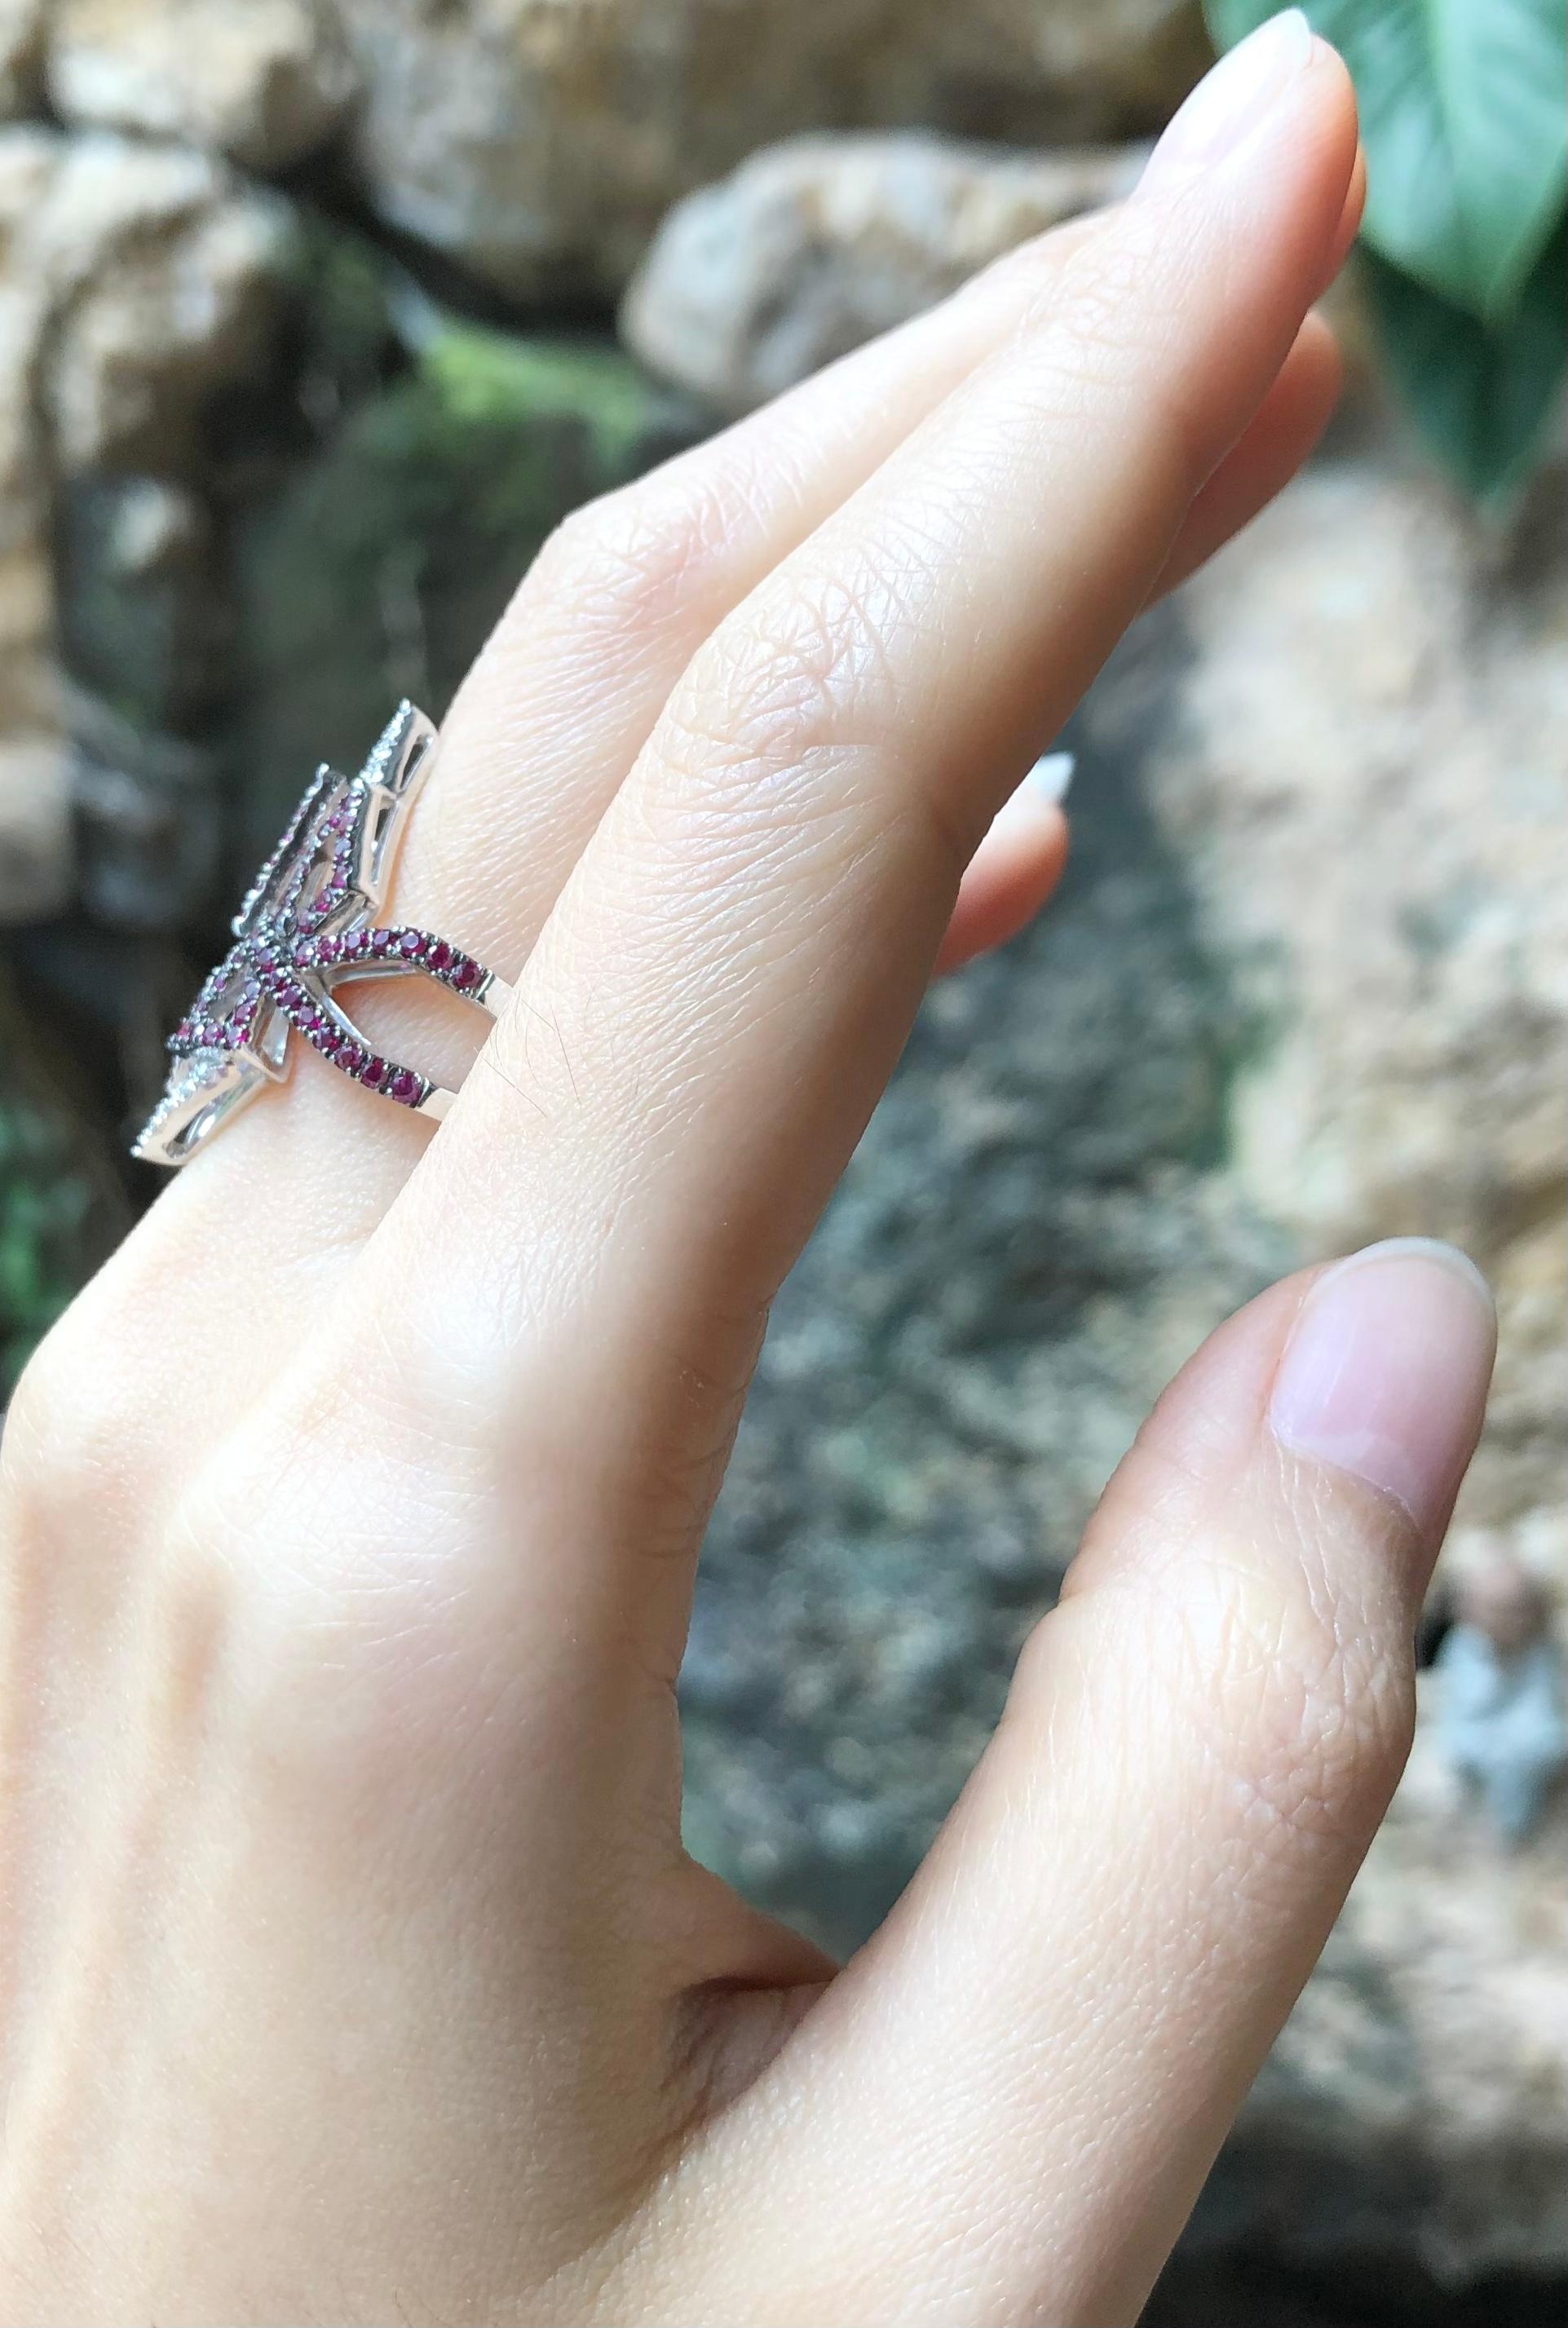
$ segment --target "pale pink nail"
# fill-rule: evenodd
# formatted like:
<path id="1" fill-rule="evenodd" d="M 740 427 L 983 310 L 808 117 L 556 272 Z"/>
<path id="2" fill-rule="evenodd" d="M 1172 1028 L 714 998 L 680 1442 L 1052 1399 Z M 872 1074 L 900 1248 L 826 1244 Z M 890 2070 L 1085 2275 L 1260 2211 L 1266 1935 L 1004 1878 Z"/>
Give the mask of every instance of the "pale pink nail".
<path id="1" fill-rule="evenodd" d="M 1295 77 L 1310 60 L 1315 42 L 1308 20 L 1299 8 L 1290 8 L 1265 22 L 1220 60 L 1191 92 L 1160 138 L 1145 171 L 1138 192 L 1163 190 L 1169 182 L 1220 161 L 1263 120 Z"/>
<path id="2" fill-rule="evenodd" d="M 1372 1246 L 1331 1268 L 1311 1288 L 1276 1375 L 1268 1416 L 1276 1440 L 1298 1455 L 1333 1466 L 1399 1500 L 1432 1550 L 1479 1431 L 1495 1352 L 1496 1317 L 1490 1291 L 1475 1266 L 1457 1248 L 1421 1239 L 1397 1239 Z"/>

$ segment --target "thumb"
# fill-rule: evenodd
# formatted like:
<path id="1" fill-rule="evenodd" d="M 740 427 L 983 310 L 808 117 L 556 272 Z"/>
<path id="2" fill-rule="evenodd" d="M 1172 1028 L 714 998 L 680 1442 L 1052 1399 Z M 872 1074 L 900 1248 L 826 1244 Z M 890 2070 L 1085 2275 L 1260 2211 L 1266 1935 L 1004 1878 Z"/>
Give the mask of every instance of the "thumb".
<path id="1" fill-rule="evenodd" d="M 877 1938 L 827 1992 L 750 2098 L 779 2132 L 755 2153 L 782 2239 L 793 2220 L 827 2223 L 824 2285 L 866 2287 L 866 2307 L 834 2318 L 1124 2323 L 1135 2317 L 1254 2072 L 1311 1967 L 1404 1764 L 1413 1703 L 1413 1632 L 1421 1598 L 1481 1421 L 1496 1339 L 1491 1298 L 1469 1263 L 1448 1247 L 1400 1240 L 1273 1288 L 1214 1335 L 1166 1394 L 1108 1490 L 1055 1610 L 1026 1646 L 1002 1724 L 915 1882 Z"/>

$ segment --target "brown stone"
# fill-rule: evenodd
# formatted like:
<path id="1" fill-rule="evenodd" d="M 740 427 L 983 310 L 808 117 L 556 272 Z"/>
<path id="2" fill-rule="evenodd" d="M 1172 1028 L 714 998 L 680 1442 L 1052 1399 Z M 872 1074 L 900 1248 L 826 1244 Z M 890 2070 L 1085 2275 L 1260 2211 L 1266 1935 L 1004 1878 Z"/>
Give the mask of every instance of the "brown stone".
<path id="1" fill-rule="evenodd" d="M 1210 2230 L 1201 2202 L 1195 2233 L 1256 2249 L 1345 2286 L 1374 2258 L 1402 2286 L 1415 2265 L 1441 2286 L 1472 2287 L 1493 2274 L 1561 2274 L 1568 2244 L 1568 1886 L 1562 1876 L 1568 1834 L 1560 1810 L 1526 1849 L 1510 1849 L 1485 1828 L 1441 1760 L 1435 1725 L 1424 1704 L 1410 1768 L 1327 1948 L 1243 2112 L 1216 2174 Z M 1422 1676 L 1423 1702 L 1441 1690 L 1441 1676 Z"/>
<path id="2" fill-rule="evenodd" d="M 321 146 L 334 131 L 354 90 L 354 77 L 332 7 L 319 0 L 57 0 L 50 27 L 48 78 L 52 101 L 66 121 L 124 129 L 214 149 L 261 172 L 286 169 Z"/>
<path id="3" fill-rule="evenodd" d="M 0 0 L 0 120 L 26 114 L 35 109 L 42 97 L 44 15 L 43 0 Z"/>
<path id="4" fill-rule="evenodd" d="M 619 292 L 670 205 L 694 188 L 720 177 L 756 148 L 806 130 L 928 126 L 958 135 L 1056 145 L 1145 134 L 1162 122 L 1201 69 L 1207 52 L 1197 0 L 977 0 L 961 8 L 945 0 L 460 0 L 437 10 L 418 0 L 339 0 L 364 92 L 351 132 L 352 155 L 370 201 L 381 216 L 514 296 Z"/>
<path id="5" fill-rule="evenodd" d="M 68 750 L 58 734 L 42 732 L 0 737 L 0 927 L 47 918 L 68 905 L 74 882 L 71 774 Z"/>
<path id="6" fill-rule="evenodd" d="M 199 425 L 211 391 L 251 369 L 276 313 L 288 245 L 288 214 L 274 196 L 244 187 L 219 160 L 195 151 L 95 133 L 69 137 L 25 127 L 0 133 L 0 301 L 26 324 L 26 342 L 6 360 L 14 371 L 32 369 L 31 403 L 51 435 L 52 461 L 67 473 L 108 464 L 176 472 L 200 457 Z"/>
<path id="7" fill-rule="evenodd" d="M 1181 594 L 1192 653 L 1153 772 L 1153 804 L 1198 887 L 1211 940 L 1221 948 L 1263 1036 L 1235 1081 L 1231 1105 L 1237 1191 L 1317 1255 L 1398 1233 L 1448 1236 L 1469 1251 L 1495 1281 L 1501 1312 L 1498 1367 L 1488 1429 L 1467 1492 L 1467 1511 L 1498 1520 L 1559 1502 L 1568 1400 L 1562 1342 L 1568 994 L 1560 947 L 1568 846 L 1560 798 L 1560 738 L 1568 728 L 1568 565 L 1558 535 L 1563 473 L 1548 473 L 1516 526 L 1501 531 L 1460 506 L 1436 481 L 1383 454 L 1319 461 Z"/>
<path id="8" fill-rule="evenodd" d="M 666 219 L 621 305 L 622 336 L 652 370 L 728 412 L 756 405 L 843 352 L 936 302 L 989 262 L 1033 236 L 1124 194 L 1138 176 L 1147 148 L 1136 145 L 1028 155 L 911 134 L 795 139 L 751 157 L 732 176 L 688 196 Z"/>

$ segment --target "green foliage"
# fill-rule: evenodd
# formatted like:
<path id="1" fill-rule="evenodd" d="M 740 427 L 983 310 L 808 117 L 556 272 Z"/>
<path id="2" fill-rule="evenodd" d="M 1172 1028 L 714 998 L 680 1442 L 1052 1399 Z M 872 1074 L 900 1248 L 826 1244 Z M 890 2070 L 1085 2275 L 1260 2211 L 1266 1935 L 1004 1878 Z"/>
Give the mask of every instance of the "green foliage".
<path id="1" fill-rule="evenodd" d="M 1372 309 L 1392 374 L 1428 442 L 1455 476 L 1480 498 L 1506 496 L 1526 476 L 1551 416 L 1568 352 L 1568 294 L 1557 241 L 1568 193 L 1568 12 L 1563 0 L 1303 0 L 1310 21 L 1343 53 L 1357 88 L 1368 163 L 1368 202 L 1362 236 L 1370 256 Z M 1220 45 L 1231 45 L 1274 13 L 1274 0 L 1205 0 L 1210 28 Z"/>
<path id="2" fill-rule="evenodd" d="M 617 350 L 561 338 L 528 340 L 447 321 L 432 333 L 413 367 L 357 405 L 284 493 L 239 528 L 235 561 L 247 669 L 241 750 L 245 791 L 235 800 L 233 878 L 266 850 L 309 768 L 323 756 L 354 766 L 384 719 L 386 703 L 407 692 L 438 718 L 544 538 L 574 506 L 619 484 L 685 441 L 690 418 Z"/>
<path id="3" fill-rule="evenodd" d="M 9 1394 L 31 1350 L 70 1300 L 85 1272 L 83 1254 L 94 1210 L 94 1194 L 86 1178 L 71 1169 L 66 1144 L 57 1128 L 29 1103 L 15 1098 L 0 1099 L 0 1399 Z"/>
<path id="4" fill-rule="evenodd" d="M 1390 371 L 1428 441 L 1441 449 L 1452 474 L 1479 499 L 1503 500 L 1526 480 L 1536 444 L 1551 416 L 1563 368 L 1563 284 L 1568 268 L 1568 237 L 1561 227 L 1537 264 L 1509 321 L 1499 329 L 1431 292 L 1373 253 L 1366 254 L 1369 298 Z"/>
<path id="5" fill-rule="evenodd" d="M 518 337 L 451 323 L 436 334 L 422 353 L 419 364 L 450 418 L 461 426 L 521 426 L 551 420 L 572 420 L 586 427 L 596 460 L 606 478 L 624 470 L 647 439 L 657 417 L 657 395 L 636 365 L 611 346 Z"/>
<path id="6" fill-rule="evenodd" d="M 308 409 L 328 423 L 376 390 L 385 378 L 396 340 L 385 268 L 378 253 L 370 245 L 318 212 L 301 211 L 290 248 L 296 345 L 291 352 L 297 368 L 298 391 Z"/>

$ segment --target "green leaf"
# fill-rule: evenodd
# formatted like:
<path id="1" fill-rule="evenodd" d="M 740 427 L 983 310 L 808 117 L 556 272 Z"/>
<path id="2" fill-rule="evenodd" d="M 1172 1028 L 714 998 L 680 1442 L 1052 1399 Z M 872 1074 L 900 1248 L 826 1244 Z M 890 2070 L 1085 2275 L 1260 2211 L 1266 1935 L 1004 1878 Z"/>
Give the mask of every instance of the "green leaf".
<path id="1" fill-rule="evenodd" d="M 1568 230 L 1559 229 L 1526 284 L 1515 314 L 1490 326 L 1369 252 L 1365 254 L 1372 313 L 1390 372 L 1428 445 L 1453 475 L 1475 495 L 1494 503 L 1505 502 L 1523 482 L 1555 408 L 1558 390 L 1568 365 Z"/>
<path id="2" fill-rule="evenodd" d="M 1508 313 L 1562 212 L 1568 174 L 1568 0 L 1303 0 L 1313 27 L 1341 51 L 1357 89 L 1369 164 L 1365 237 L 1381 254 L 1454 305 L 1491 319 Z M 1273 0 L 1205 0 L 1207 21 L 1217 43 L 1229 46 L 1275 12 Z"/>

